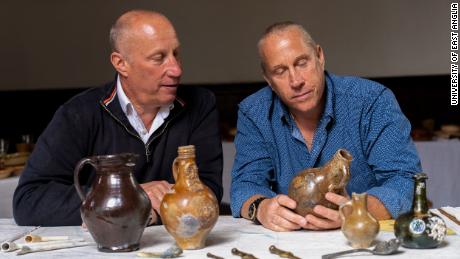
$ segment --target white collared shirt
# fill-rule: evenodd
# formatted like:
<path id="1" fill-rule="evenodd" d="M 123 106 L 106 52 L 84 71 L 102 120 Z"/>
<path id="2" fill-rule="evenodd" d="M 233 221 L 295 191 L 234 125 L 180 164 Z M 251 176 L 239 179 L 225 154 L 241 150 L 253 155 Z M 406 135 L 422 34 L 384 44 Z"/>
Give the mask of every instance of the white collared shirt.
<path id="1" fill-rule="evenodd" d="M 124 92 L 123 87 L 122 89 L 121 82 L 119 76 L 117 78 L 117 93 L 120 104 L 123 111 L 127 117 L 130 123 L 133 127 L 138 133 L 145 144 L 152 134 L 163 124 L 165 120 L 169 115 L 170 111 L 174 106 L 174 104 L 169 105 L 161 107 L 155 117 L 149 130 L 147 130 L 145 126 L 131 102 Z"/>

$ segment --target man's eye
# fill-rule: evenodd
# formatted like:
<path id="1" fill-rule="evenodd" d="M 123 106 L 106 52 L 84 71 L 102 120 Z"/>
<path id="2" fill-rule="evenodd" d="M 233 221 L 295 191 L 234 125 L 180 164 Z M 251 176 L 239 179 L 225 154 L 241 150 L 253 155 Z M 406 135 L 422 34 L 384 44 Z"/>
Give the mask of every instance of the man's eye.
<path id="1" fill-rule="evenodd" d="M 307 65 L 307 60 L 306 59 L 302 59 L 297 62 L 297 66 L 301 66 L 302 67 Z"/>
<path id="2" fill-rule="evenodd" d="M 154 55 L 152 58 L 153 61 L 159 62 L 163 61 L 164 57 L 164 55 L 162 54 L 157 54 L 159 55 Z"/>
<path id="3" fill-rule="evenodd" d="M 282 75 L 284 73 L 285 69 L 281 68 L 279 68 L 273 71 L 275 72 L 272 72 L 276 75 Z"/>

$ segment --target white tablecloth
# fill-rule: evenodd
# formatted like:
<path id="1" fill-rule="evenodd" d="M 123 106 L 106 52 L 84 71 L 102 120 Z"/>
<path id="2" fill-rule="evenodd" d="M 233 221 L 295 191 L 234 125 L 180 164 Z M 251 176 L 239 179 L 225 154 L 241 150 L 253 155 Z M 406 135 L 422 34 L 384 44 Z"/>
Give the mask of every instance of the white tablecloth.
<path id="1" fill-rule="evenodd" d="M 244 219 L 235 219 L 228 216 L 219 217 L 218 222 L 208 237 L 206 247 L 199 250 L 185 250 L 183 256 L 185 258 L 206 258 L 206 253 L 210 252 L 225 258 L 240 258 L 231 254 L 231 249 L 234 248 L 251 253 L 258 258 L 262 259 L 279 258 L 278 256 L 269 253 L 268 246 L 274 245 L 281 249 L 288 250 L 302 258 L 319 258 L 324 254 L 350 249 L 341 231 L 299 231 L 278 233 L 268 230 L 261 226 L 255 225 Z M 99 258 L 135 258 L 136 252 L 122 253 L 106 253 L 98 252 L 95 246 L 82 247 L 23 255 L 26 258 L 63 258 L 68 259 L 73 258 L 84 259 Z M 445 241 L 438 249 L 409 249 L 401 248 L 401 252 L 388 258 L 415 258 L 419 259 L 444 258 L 459 258 L 460 236 L 447 236 Z M 154 226 L 146 229 L 141 241 L 141 251 L 163 251 L 174 243 L 172 237 L 168 234 L 163 226 Z M 55 235 L 83 236 L 87 240 L 92 241 L 90 234 L 83 231 L 81 227 L 64 227 L 42 228 L 33 233 L 44 236 Z M 0 241 L 12 235 L 30 228 L 16 226 L 11 219 L 0 219 Z M 385 240 L 395 237 L 392 232 L 380 232 L 377 240 Z M 17 258 L 13 252 L 0 254 L 0 258 Z M 360 253 L 358 258 L 376 258 L 364 253 Z"/>

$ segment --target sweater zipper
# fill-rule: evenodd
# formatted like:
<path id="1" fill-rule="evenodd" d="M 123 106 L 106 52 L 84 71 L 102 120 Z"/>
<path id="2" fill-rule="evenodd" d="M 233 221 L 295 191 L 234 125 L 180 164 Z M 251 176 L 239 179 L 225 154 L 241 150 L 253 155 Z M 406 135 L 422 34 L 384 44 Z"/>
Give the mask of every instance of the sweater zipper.
<path id="1" fill-rule="evenodd" d="M 162 127 L 162 131 L 152 137 L 150 141 L 147 142 L 145 146 L 146 147 L 147 163 L 149 160 L 150 154 L 148 146 L 158 137 L 162 135 L 168 126 L 170 122 L 176 118 L 181 112 L 180 110 L 177 114 L 173 115 L 169 120 L 165 122 L 164 127 Z"/>
<path id="2" fill-rule="evenodd" d="M 123 126 L 128 133 L 138 139 L 143 143 L 144 143 L 142 139 L 136 134 L 135 134 L 128 129 L 125 124 L 120 121 L 117 117 L 110 112 L 105 105 L 101 104 L 101 105 L 110 115 L 113 118 L 120 124 Z M 144 144 L 146 159 L 148 163 L 149 161 L 150 152 L 148 150 L 148 144 Z"/>
<path id="3" fill-rule="evenodd" d="M 163 133 L 169 124 L 176 116 L 182 112 L 180 110 L 176 115 L 166 122 L 161 132 L 153 137 L 152 138 L 152 139 L 145 144 L 144 144 L 146 159 L 147 163 L 150 162 L 150 157 L 151 153 L 149 151 L 149 146 L 154 139 L 155 139 Z M 119 123 L 123 126 L 128 133 L 138 139 L 143 143 L 144 143 L 142 139 L 136 134 L 132 133 L 126 126 L 123 122 L 122 122 L 114 115 L 111 112 L 106 106 L 100 103 L 101 106 Z"/>

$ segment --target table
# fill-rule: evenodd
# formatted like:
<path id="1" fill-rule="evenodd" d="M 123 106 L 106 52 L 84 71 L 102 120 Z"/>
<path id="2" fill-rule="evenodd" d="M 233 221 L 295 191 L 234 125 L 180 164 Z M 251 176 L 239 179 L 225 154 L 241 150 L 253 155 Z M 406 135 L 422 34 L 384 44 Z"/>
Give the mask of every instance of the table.
<path id="1" fill-rule="evenodd" d="M 252 223 L 244 219 L 236 219 L 229 216 L 221 216 L 208 238 L 206 247 L 199 250 L 185 250 L 182 258 L 206 258 L 206 253 L 210 252 L 225 258 L 240 258 L 231 254 L 231 248 L 235 247 L 243 251 L 249 252 L 261 259 L 280 258 L 268 252 L 268 246 L 274 245 L 281 249 L 292 251 L 296 255 L 302 258 L 320 258 L 322 254 L 350 249 L 343 235 L 340 230 L 326 231 L 314 231 L 274 232 Z M 76 258 L 80 259 L 103 258 L 135 258 L 136 252 L 122 253 L 106 253 L 98 252 L 95 246 L 88 246 L 69 249 L 28 254 L 22 257 L 27 258 L 63 258 L 67 259 Z M 438 258 L 459 258 L 460 236 L 448 236 L 440 248 L 422 250 L 401 248 L 402 253 L 391 256 L 391 258 L 415 258 L 419 259 Z M 163 226 L 154 226 L 146 229 L 141 240 L 141 251 L 163 251 L 174 243 L 172 237 L 168 234 Z M 88 240 L 92 240 L 90 234 L 77 225 L 73 227 L 44 227 L 33 233 L 40 235 L 58 235 L 81 236 Z M 0 219 L 0 241 L 12 235 L 32 227 L 20 227 L 15 225 L 12 219 Z M 380 232 L 377 239 L 386 240 L 394 237 L 392 232 Z M 0 258 L 18 258 L 14 252 L 0 254 Z M 359 258 L 376 258 L 365 253 L 361 253 Z"/>

